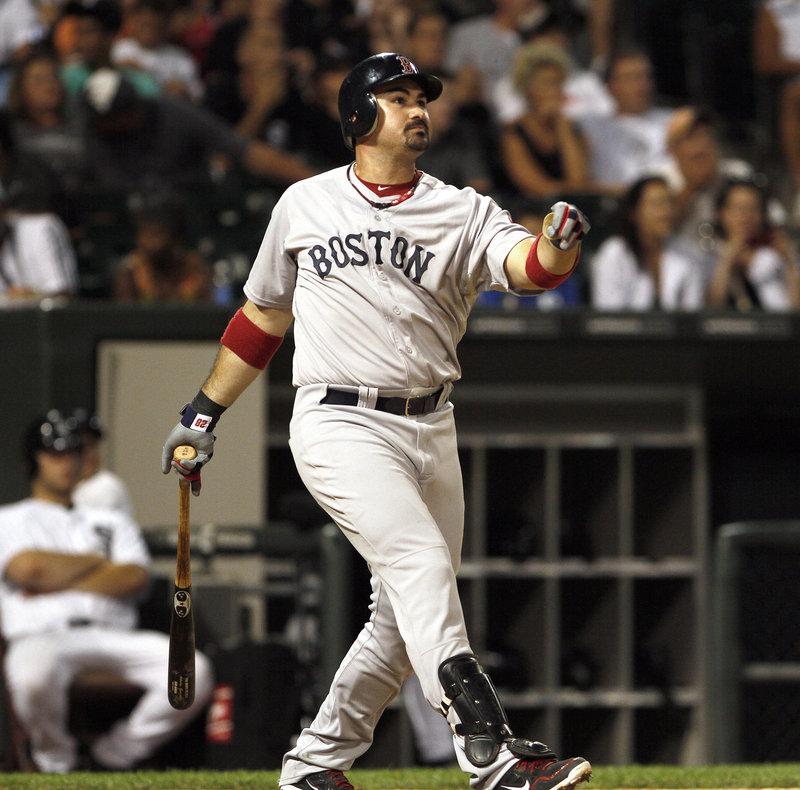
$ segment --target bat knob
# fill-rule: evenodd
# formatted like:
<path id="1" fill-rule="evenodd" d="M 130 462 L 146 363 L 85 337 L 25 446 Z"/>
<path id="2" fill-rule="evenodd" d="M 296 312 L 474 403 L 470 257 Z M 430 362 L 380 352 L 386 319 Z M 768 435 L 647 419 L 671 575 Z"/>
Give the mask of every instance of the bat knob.
<path id="1" fill-rule="evenodd" d="M 181 445 L 176 447 L 173 454 L 173 460 L 179 461 L 186 460 L 191 460 L 195 458 L 197 454 L 195 448 L 189 445 Z"/>

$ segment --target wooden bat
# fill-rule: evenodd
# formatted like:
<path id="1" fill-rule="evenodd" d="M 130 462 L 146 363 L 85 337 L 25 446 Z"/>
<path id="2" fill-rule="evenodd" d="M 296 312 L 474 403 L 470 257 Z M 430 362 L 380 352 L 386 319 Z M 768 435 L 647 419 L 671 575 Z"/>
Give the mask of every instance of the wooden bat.
<path id="1" fill-rule="evenodd" d="M 179 522 L 176 572 L 172 604 L 169 643 L 168 674 L 168 698 L 172 708 L 185 709 L 191 706 L 195 697 L 195 636 L 191 581 L 189 512 L 190 482 L 180 478 L 179 485 Z M 173 459 L 178 460 L 191 460 L 197 455 L 194 447 L 183 445 L 175 449 Z"/>

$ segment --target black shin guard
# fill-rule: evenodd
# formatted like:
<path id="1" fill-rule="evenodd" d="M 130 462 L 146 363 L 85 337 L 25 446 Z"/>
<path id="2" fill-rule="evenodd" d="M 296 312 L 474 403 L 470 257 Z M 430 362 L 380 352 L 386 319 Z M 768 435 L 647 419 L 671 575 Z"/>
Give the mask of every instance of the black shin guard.
<path id="1" fill-rule="evenodd" d="M 442 702 L 442 711 L 446 716 L 451 706 L 455 709 L 461 722 L 454 727 L 456 734 L 464 736 L 466 756 L 474 766 L 483 767 L 490 764 L 497 758 L 501 746 L 504 742 L 514 755 L 523 759 L 533 760 L 556 757 L 555 753 L 542 743 L 514 737 L 504 709 L 493 683 L 473 654 L 461 654 L 446 660 L 440 666 L 438 672 L 445 696 Z"/>
<path id="2" fill-rule="evenodd" d="M 442 705 L 445 714 L 452 705 L 461 720 L 454 731 L 465 738 L 465 753 L 471 763 L 479 767 L 488 765 L 495 760 L 502 743 L 513 736 L 503 707 L 492 682 L 474 655 L 462 654 L 444 661 L 437 672 L 445 694 Z"/>

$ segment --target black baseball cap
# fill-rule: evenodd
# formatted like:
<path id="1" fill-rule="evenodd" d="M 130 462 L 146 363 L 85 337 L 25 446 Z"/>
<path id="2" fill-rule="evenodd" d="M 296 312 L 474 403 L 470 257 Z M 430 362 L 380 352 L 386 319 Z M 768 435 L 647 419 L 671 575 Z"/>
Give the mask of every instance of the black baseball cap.
<path id="1" fill-rule="evenodd" d="M 122 14 L 119 4 L 113 0 L 70 0 L 63 8 L 63 16 L 74 16 L 93 17 L 110 33 L 115 33 L 119 31 L 122 21 Z"/>

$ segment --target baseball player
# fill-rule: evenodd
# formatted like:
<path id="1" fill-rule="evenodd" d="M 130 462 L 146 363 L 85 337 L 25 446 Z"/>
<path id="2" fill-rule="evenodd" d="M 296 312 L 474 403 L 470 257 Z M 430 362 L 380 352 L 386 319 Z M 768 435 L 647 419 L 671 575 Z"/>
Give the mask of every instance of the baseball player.
<path id="1" fill-rule="evenodd" d="M 191 480 L 193 493 L 200 493 L 200 468 L 211 458 L 219 417 L 267 365 L 294 319 L 293 383 L 297 390 L 289 443 L 303 482 L 369 565 L 371 573 L 371 616 L 341 664 L 318 714 L 284 759 L 279 784 L 285 790 L 347 790 L 352 787 L 343 773 L 369 747 L 378 718 L 412 672 L 416 672 L 428 703 L 445 715 L 453 730 L 458 761 L 475 788 L 557 790 L 590 778 L 591 766 L 583 757 L 561 760 L 544 744 L 514 736 L 495 688 L 470 647 L 456 585 L 463 531 L 464 502 L 451 395 L 461 370 L 455 353 L 476 295 L 487 288 L 532 293 L 558 286 L 573 270 L 588 223 L 578 208 L 560 201 L 545 221 L 544 233 L 534 237 L 487 197 L 447 185 L 414 168 L 431 137 L 427 105 L 441 94 L 441 82 L 398 53 L 381 53 L 359 63 L 344 80 L 338 97 L 344 141 L 355 153 L 355 162 L 290 186 L 277 203 L 244 290 L 247 300 L 228 325 L 211 373 L 165 442 L 161 466 Z M 172 463 L 173 449 L 190 443 L 199 453 L 193 462 Z"/>
<path id="2" fill-rule="evenodd" d="M 104 431 L 97 416 L 85 409 L 81 408 L 73 410 L 71 418 L 75 421 L 81 444 L 81 469 L 78 483 L 72 494 L 73 504 L 120 510 L 129 517 L 134 517 L 132 500 L 128 486 L 121 477 L 102 465 L 100 446 L 104 436 Z"/>
<path id="3" fill-rule="evenodd" d="M 119 720 L 90 746 L 90 753 L 97 764 L 108 769 L 128 769 L 151 755 L 201 711 L 211 695 L 213 682 L 209 658 L 198 653 L 196 699 L 193 708 L 181 711 L 172 708 L 167 699 L 166 684 L 169 641 L 166 634 L 135 630 L 137 596 L 145 590 L 149 580 L 147 548 L 136 524 L 121 511 L 72 505 L 71 495 L 81 473 L 80 435 L 77 421 L 54 410 L 32 424 L 24 436 L 24 453 L 31 479 L 31 497 L 0 508 L 0 613 L 3 637 L 6 642 L 5 677 L 15 711 L 30 740 L 32 758 L 41 772 L 65 773 L 77 767 L 77 743 L 68 730 L 68 690 L 73 677 L 86 671 L 107 669 L 144 688 L 142 697 L 128 717 Z"/>

